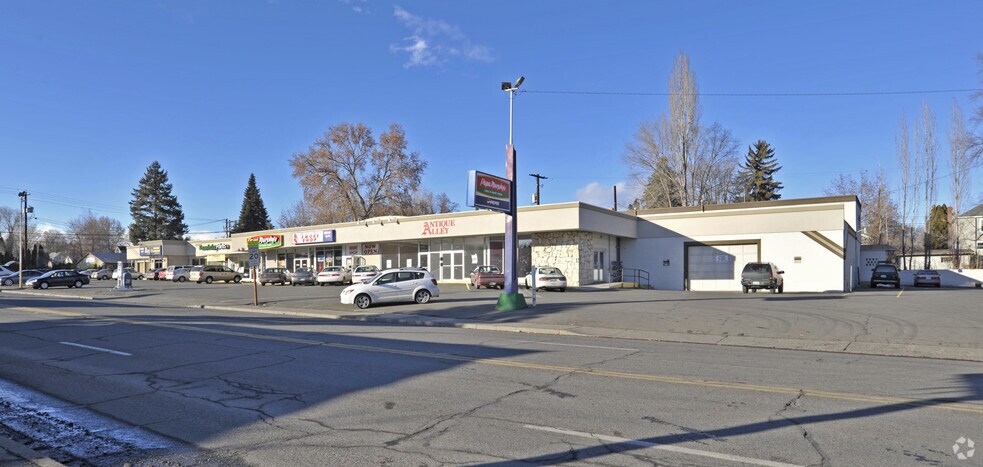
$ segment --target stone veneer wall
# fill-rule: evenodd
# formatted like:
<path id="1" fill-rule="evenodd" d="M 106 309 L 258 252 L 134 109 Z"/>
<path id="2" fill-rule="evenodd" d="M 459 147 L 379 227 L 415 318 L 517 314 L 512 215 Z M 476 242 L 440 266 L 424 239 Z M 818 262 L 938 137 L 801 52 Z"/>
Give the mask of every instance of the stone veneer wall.
<path id="1" fill-rule="evenodd" d="M 536 233 L 532 234 L 532 264 L 538 266 L 550 266 L 559 268 L 567 278 L 567 286 L 574 287 L 593 283 L 592 274 L 593 248 L 592 234 L 588 232 L 574 231 L 559 232 Z"/>

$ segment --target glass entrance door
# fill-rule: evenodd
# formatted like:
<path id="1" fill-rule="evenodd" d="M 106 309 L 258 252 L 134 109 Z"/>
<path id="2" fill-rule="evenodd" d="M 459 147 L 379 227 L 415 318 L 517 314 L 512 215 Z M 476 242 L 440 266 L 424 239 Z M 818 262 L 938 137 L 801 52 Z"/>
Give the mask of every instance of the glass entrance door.
<path id="1" fill-rule="evenodd" d="M 605 250 L 594 251 L 593 266 L 593 280 L 596 282 L 606 282 L 605 271 Z"/>
<path id="2" fill-rule="evenodd" d="M 309 259 L 307 258 L 295 258 L 294 263 L 294 267 L 293 271 L 295 271 L 300 268 L 304 268 L 309 267 Z"/>

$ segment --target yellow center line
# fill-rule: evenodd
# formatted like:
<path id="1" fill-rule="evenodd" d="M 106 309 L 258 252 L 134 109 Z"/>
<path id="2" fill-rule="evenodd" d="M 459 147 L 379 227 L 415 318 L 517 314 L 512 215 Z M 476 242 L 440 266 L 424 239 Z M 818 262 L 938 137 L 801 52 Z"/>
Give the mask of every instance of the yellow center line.
<path id="1" fill-rule="evenodd" d="M 347 344 L 289 337 L 206 328 L 181 324 L 149 322 L 108 316 L 98 316 L 31 307 L 17 307 L 10 309 L 33 313 L 50 314 L 69 317 L 94 318 L 135 325 L 184 330 L 212 334 L 332 348 L 436 359 L 486 365 L 562 373 L 570 373 L 611 378 L 712 388 L 790 395 L 802 394 L 818 398 L 888 405 L 905 405 L 979 414 L 983 415 L 983 405 L 959 402 L 927 401 L 899 397 L 867 395 L 862 394 L 722 381 L 706 380 L 588 368 L 526 362 L 494 358 L 483 358 L 422 351 L 407 350 L 352 344 Z"/>

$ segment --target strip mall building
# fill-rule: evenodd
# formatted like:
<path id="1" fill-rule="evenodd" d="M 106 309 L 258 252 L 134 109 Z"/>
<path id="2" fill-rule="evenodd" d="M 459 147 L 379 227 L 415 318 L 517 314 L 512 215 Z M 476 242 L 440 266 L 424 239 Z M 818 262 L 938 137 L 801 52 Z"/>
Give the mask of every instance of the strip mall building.
<path id="1" fill-rule="evenodd" d="M 608 282 L 636 274 L 647 276 L 656 289 L 707 291 L 740 290 L 739 277 L 745 262 L 773 262 L 785 271 L 785 291 L 850 291 L 858 284 L 860 247 L 857 233 L 861 207 L 856 197 L 845 196 L 636 211 L 614 211 L 578 202 L 518 208 L 518 273 L 523 277 L 533 265 L 558 267 L 564 272 L 571 287 Z M 381 267 L 426 267 L 442 282 L 467 282 L 469 272 L 480 264 L 503 265 L 505 215 L 485 210 L 410 217 L 386 217 L 354 222 L 236 234 L 229 238 L 183 242 L 147 242 L 128 248 L 128 260 L 140 271 L 180 264 L 221 264 L 240 269 L 247 266 L 247 239 L 259 239 L 263 267 L 295 268 L 366 264 Z"/>

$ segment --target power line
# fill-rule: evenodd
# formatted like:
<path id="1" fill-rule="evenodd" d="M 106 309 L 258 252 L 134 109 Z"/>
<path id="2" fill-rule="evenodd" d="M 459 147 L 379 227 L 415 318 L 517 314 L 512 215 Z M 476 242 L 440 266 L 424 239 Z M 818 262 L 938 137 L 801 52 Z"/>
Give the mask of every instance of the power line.
<path id="1" fill-rule="evenodd" d="M 631 91 L 618 92 L 614 91 L 582 91 L 560 90 L 518 90 L 522 93 L 545 94 L 588 95 L 635 96 L 668 96 L 672 95 L 689 96 L 695 95 L 700 96 L 723 97 L 845 97 L 868 96 L 912 95 L 935 94 L 953 94 L 983 92 L 983 88 L 968 88 L 964 89 L 907 90 L 893 91 L 818 92 L 766 92 L 762 93 L 748 92 L 722 93 L 709 93 L 705 92 L 695 93 L 678 93 Z"/>

